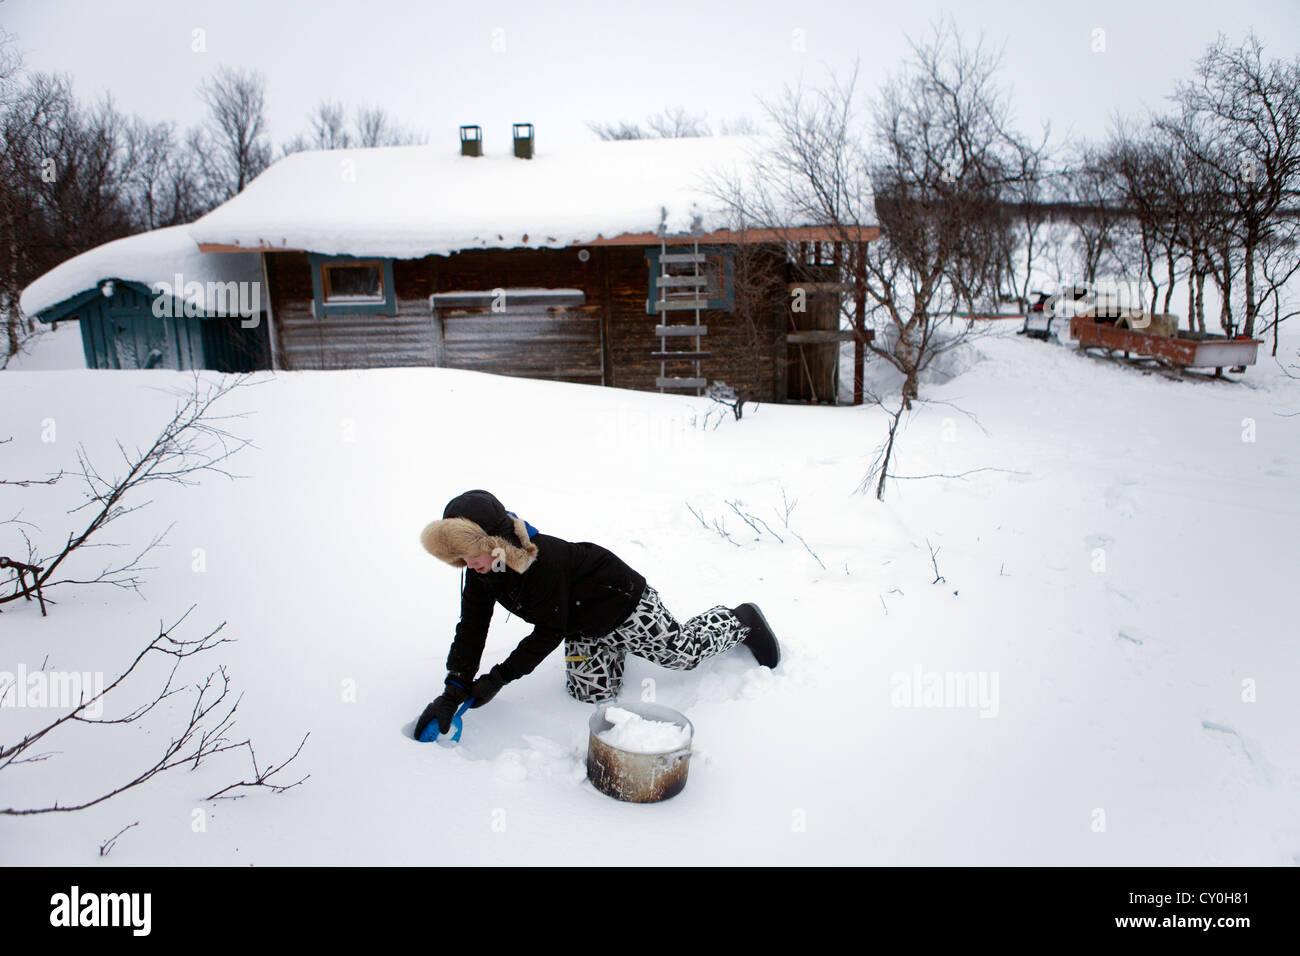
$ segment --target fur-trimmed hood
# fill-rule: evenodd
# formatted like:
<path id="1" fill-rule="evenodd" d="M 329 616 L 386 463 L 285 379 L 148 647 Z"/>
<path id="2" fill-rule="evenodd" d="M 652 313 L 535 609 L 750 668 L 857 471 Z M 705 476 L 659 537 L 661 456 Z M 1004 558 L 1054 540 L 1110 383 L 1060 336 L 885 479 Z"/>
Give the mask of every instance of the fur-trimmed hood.
<path id="1" fill-rule="evenodd" d="M 517 573 L 524 574 L 537 558 L 538 548 L 531 540 L 526 522 L 507 512 L 494 496 L 484 490 L 474 490 L 452 499 L 444 511 L 444 517 L 427 525 L 421 533 L 421 544 L 429 553 L 454 567 L 466 568 L 465 558 L 487 555 L 503 560 L 506 566 Z"/>

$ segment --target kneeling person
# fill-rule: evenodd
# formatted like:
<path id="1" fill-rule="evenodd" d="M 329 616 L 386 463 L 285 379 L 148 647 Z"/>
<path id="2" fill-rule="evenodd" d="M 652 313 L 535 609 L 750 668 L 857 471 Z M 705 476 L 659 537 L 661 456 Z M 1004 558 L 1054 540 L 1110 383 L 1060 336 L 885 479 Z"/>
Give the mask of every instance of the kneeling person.
<path id="1" fill-rule="evenodd" d="M 658 594 L 641 575 L 607 549 L 590 542 L 571 542 L 536 530 L 485 490 L 472 490 L 448 502 L 442 519 L 427 524 L 420 536 L 425 550 L 454 567 L 471 569 L 461 592 L 461 616 L 448 657 L 444 692 L 424 710 L 414 730 L 417 739 L 434 719 L 442 733 L 449 731 L 451 718 L 463 702 L 473 696 L 472 708 L 489 702 L 505 684 L 526 675 L 563 642 L 565 649 L 567 692 L 577 700 L 594 703 L 616 698 L 621 688 L 626 656 L 630 653 L 674 670 L 689 670 L 704 660 L 744 642 L 761 665 L 777 667 L 780 645 L 758 608 L 750 603 L 734 608 L 716 606 L 680 624 L 663 605 Z M 497 603 L 535 627 L 503 661 L 476 678 L 492 613 Z"/>

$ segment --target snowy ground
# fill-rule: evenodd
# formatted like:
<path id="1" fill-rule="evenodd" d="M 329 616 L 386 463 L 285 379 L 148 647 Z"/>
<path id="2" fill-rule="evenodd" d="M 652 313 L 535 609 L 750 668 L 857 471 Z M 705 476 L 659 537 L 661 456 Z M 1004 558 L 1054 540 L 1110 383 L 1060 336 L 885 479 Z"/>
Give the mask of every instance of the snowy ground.
<path id="1" fill-rule="evenodd" d="M 1208 864 L 1300 864 L 1300 658 L 1295 645 L 1294 571 L 1300 564 L 1300 415 L 1300 389 L 1266 356 L 1240 383 L 1178 383 L 1099 363 L 1004 331 L 956 358 L 947 381 L 930 383 L 900 438 L 895 470 L 906 476 L 990 468 L 959 479 L 895 481 L 882 502 L 855 492 L 886 426 L 881 408 L 752 406 L 742 420 L 701 427 L 708 401 L 441 370 L 279 373 L 226 398 L 227 411 L 248 411 L 232 430 L 255 441 L 231 466 L 248 477 L 155 489 L 149 506 L 125 518 L 108 539 L 138 546 L 175 521 L 141 596 L 110 588 L 62 588 L 48 619 L 22 601 L 0 614 L 0 670 L 117 671 L 159 628 L 196 604 L 180 633 L 193 638 L 224 621 L 227 643 L 189 681 L 222 662 L 243 694 L 236 727 L 272 762 L 311 732 L 298 763 L 309 780 L 289 793 L 204 802 L 203 797 L 249 772 L 238 754 L 169 774 L 84 812 L 0 819 L 0 862 L 95 864 L 101 842 L 130 823 L 107 864 L 471 863 Z M 685 791 L 661 805 L 621 805 L 583 779 L 589 707 L 564 695 L 561 653 L 467 718 L 461 745 L 414 743 L 410 724 L 438 689 L 458 609 L 459 575 L 421 550 L 416 536 L 454 494 L 485 486 L 542 531 L 607 545 L 644 573 L 680 618 L 716 605 L 758 600 L 785 645 L 777 672 L 757 668 L 743 647 L 681 674 L 632 660 L 624 694 L 681 709 L 695 722 L 695 755 Z M 144 443 L 169 414 L 187 373 L 55 371 L 38 356 L 0 378 L 3 478 L 31 478 L 74 465 L 77 445 L 107 469 L 117 441 Z M 75 801 L 106 790 L 153 762 L 187 703 L 144 726 L 63 728 L 48 740 L 55 756 L 0 773 L 0 808 Z M 0 487 L 0 510 L 36 523 L 47 550 L 75 527 L 76 486 Z M 498 609 L 483 666 L 501 659 L 529 627 Z M 0 709 L 0 740 L 12 741 L 52 711 Z M 755 535 L 726 504 L 737 500 L 779 534 Z M 702 526 L 686 506 L 724 522 L 731 541 Z M 11 524 L 0 528 L 0 553 L 23 553 Z M 967 676 L 982 695 L 958 700 L 953 682 Z M 84 556 L 81 571 L 114 556 L 105 550 Z M 1297 364 L 1295 338 L 1281 352 Z"/>
<path id="2" fill-rule="evenodd" d="M 11 371 L 33 371 L 79 369 L 85 369 L 85 356 L 78 321 L 65 322 L 53 329 L 43 324 L 38 326 L 39 333 L 23 352 L 12 358 L 6 370 Z"/>

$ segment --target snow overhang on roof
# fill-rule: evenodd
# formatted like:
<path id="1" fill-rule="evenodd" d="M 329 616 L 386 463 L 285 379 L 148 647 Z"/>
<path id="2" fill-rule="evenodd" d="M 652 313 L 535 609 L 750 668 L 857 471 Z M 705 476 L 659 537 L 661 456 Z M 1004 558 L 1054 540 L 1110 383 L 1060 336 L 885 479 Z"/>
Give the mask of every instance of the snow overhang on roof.
<path id="1" fill-rule="evenodd" d="M 170 295 L 177 301 L 171 314 L 199 312 L 206 315 L 246 315 L 261 311 L 261 257 L 256 252 L 220 255 L 203 253 L 188 232 L 188 225 L 168 227 L 115 240 L 83 253 L 55 267 L 29 285 L 20 296 L 21 311 L 47 322 L 62 319 L 61 307 L 67 308 L 89 291 L 103 288 L 105 282 L 116 281 L 139 284 L 152 292 Z"/>
<path id="2" fill-rule="evenodd" d="M 251 249 L 308 251 L 322 254 L 414 258 L 476 248 L 557 248 L 629 237 L 656 243 L 661 226 L 669 233 L 714 233 L 731 225 L 725 204 L 712 194 L 709 183 L 744 176 L 763 141 L 754 135 L 598 142 L 538 151 L 532 160 L 505 154 L 466 157 L 437 145 L 299 152 L 277 161 L 236 196 L 191 225 L 189 234 L 207 250 Z"/>

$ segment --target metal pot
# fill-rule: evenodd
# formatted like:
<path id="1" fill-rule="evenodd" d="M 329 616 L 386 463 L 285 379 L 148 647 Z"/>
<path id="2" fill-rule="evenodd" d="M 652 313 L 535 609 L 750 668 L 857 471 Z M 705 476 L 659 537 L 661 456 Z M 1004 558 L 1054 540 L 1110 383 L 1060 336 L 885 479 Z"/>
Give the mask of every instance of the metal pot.
<path id="1" fill-rule="evenodd" d="M 692 723 L 681 713 L 660 705 L 636 702 L 610 701 L 599 706 L 589 721 L 588 776 L 596 789 L 619 800 L 642 803 L 656 802 L 668 799 L 680 792 L 686 783 L 694 731 Z M 614 725 L 605 718 L 605 711 L 612 705 L 635 713 L 645 719 L 673 723 L 688 730 L 688 739 L 684 748 L 662 753 L 638 753 L 622 750 L 599 739 L 598 734 L 610 730 Z"/>

